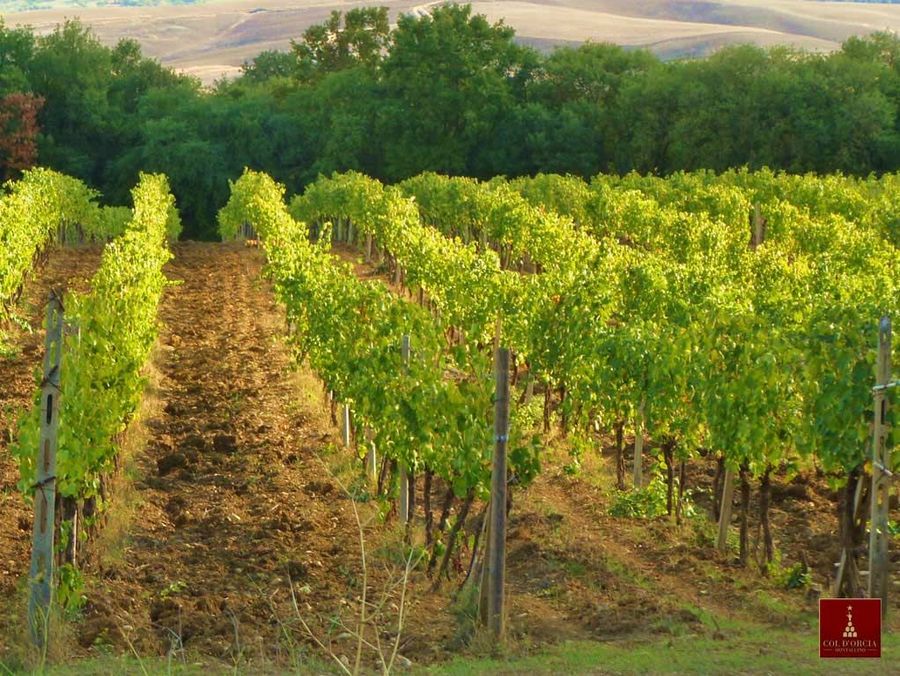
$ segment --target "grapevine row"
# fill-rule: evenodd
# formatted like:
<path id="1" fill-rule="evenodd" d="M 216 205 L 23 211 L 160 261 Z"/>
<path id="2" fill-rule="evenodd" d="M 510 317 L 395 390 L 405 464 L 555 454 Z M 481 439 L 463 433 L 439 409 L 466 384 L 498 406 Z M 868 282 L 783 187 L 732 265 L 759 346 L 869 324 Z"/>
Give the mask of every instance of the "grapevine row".
<path id="1" fill-rule="evenodd" d="M 597 190 L 584 211 L 597 238 L 586 248 L 588 265 L 552 265 L 541 275 L 510 276 L 494 267 L 490 278 L 468 285 L 457 282 L 476 280 L 477 267 L 462 254 L 466 245 L 449 238 L 436 241 L 437 231 L 413 220 L 393 190 L 356 174 L 321 180 L 293 203 L 297 213 L 306 217 L 350 219 L 363 233 L 373 233 L 403 268 L 417 271 L 406 279 L 413 286 L 424 283 L 430 297 L 462 299 L 467 289 L 474 305 L 487 299 L 504 317 L 504 330 L 522 339 L 512 346 L 523 349 L 533 373 L 561 388 L 565 416 L 583 426 L 599 418 L 607 427 L 620 427 L 642 407 L 672 483 L 673 465 L 706 448 L 724 456 L 729 464 L 766 479 L 774 466 L 789 459 L 814 459 L 827 470 L 846 474 L 864 461 L 875 318 L 896 311 L 899 295 L 890 264 L 896 253 L 876 233 L 834 216 L 819 219 L 786 203 L 782 227 L 760 246 L 748 247 L 750 201 L 727 189 L 692 195 L 681 202 L 695 213 L 659 203 L 637 191 Z M 486 222 L 460 194 L 475 190 L 468 179 L 437 179 L 427 176 L 416 179 L 418 197 L 430 205 L 422 211 L 441 222 L 441 229 L 478 239 L 478 223 Z M 452 230 L 454 203 L 462 210 L 460 229 Z M 736 218 L 721 215 L 742 213 L 743 229 L 736 228 Z M 426 278 L 418 269 L 444 271 Z M 458 195 L 434 207 L 452 189 Z"/>
<path id="2" fill-rule="evenodd" d="M 97 209 L 94 201 L 96 194 L 79 181 L 49 170 L 36 169 L 27 171 L 21 180 L 7 185 L 8 192 L 0 198 L 0 321 L 6 319 L 34 261 L 60 229 L 73 224 L 91 220 Z"/>
<path id="3" fill-rule="evenodd" d="M 166 178 L 160 175 L 142 175 L 139 183 L 132 192 L 134 203 L 133 215 L 123 234 L 107 244 L 89 293 L 69 293 L 65 300 L 65 318 L 72 330 L 66 332 L 63 345 L 64 363 L 62 371 L 56 485 L 62 497 L 100 502 L 102 479 L 114 469 L 117 455 L 116 440 L 136 411 L 145 385 L 143 371 L 158 332 L 157 308 L 166 283 L 162 268 L 171 257 L 167 244 L 167 230 L 177 216 Z M 12 450 L 20 469 L 20 487 L 27 495 L 33 491 L 35 471 L 35 450 L 39 445 L 40 392 L 34 405 L 20 422 L 18 442 Z"/>
<path id="4" fill-rule="evenodd" d="M 53 241 L 105 241 L 121 235 L 132 216 L 132 211 L 124 207 L 97 206 L 97 193 L 78 180 L 50 170 L 38 168 L 26 171 L 21 180 L 7 184 L 7 193 L 0 196 L 0 325 L 9 319 L 12 307 L 21 292 L 26 277 L 37 259 Z M 182 227 L 177 212 L 173 210 L 165 225 L 170 238 L 177 239 Z"/>
<path id="5" fill-rule="evenodd" d="M 232 185 L 231 199 L 219 216 L 222 237 L 233 238 L 247 222 L 259 233 L 268 258 L 268 271 L 295 330 L 292 337 L 299 359 L 307 359 L 312 368 L 339 400 L 352 408 L 359 429 L 369 429 L 376 447 L 388 457 L 416 471 L 424 468 L 445 480 L 459 497 L 486 493 L 489 483 L 489 467 L 492 444 L 491 411 L 492 384 L 490 361 L 478 352 L 447 351 L 441 327 L 425 309 L 392 295 L 382 283 L 359 281 L 347 265 L 337 262 L 327 249 L 327 239 L 311 244 L 306 226 L 293 219 L 283 202 L 284 188 L 263 174 L 248 171 Z M 527 443 L 513 435 L 513 468 L 523 476 L 530 474 Z M 402 335 L 410 336 L 413 349 L 408 365 L 403 360 L 400 348 Z"/>
<path id="6" fill-rule="evenodd" d="M 690 457 L 690 447 L 713 449 L 734 469 L 740 468 L 743 496 L 749 495 L 748 477 L 759 476 L 763 504 L 767 504 L 772 470 L 814 463 L 844 485 L 850 502 L 864 473 L 872 407 L 873 362 L 878 320 L 883 314 L 897 316 L 900 293 L 896 273 L 897 209 L 890 189 L 897 177 L 856 181 L 839 177 L 792 176 L 735 172 L 719 177 L 702 173 L 698 175 L 679 174 L 667 179 L 635 176 L 595 178 L 590 186 L 570 177 L 539 177 L 518 181 L 520 189 L 534 202 L 578 214 L 587 230 L 606 236 L 612 232 L 654 252 L 676 259 L 685 233 L 667 226 L 699 215 L 724 227 L 733 247 L 724 260 L 737 274 L 706 300 L 714 303 L 685 326 L 688 348 L 682 353 L 694 355 L 694 376 L 684 369 L 675 369 L 690 386 L 682 389 L 682 406 L 700 404 L 700 416 L 673 430 L 651 420 L 650 431 L 660 443 L 671 485 L 673 449 L 689 444 L 683 457 Z M 772 541 L 765 509 L 762 517 L 768 562 L 772 560 Z M 849 552 L 860 547 L 851 530 L 842 532 L 842 546 Z M 754 243 L 742 253 L 733 249 L 742 240 Z M 701 268 L 690 266 L 685 273 L 697 277 Z M 742 530 L 742 558 L 746 551 L 746 536 Z"/>

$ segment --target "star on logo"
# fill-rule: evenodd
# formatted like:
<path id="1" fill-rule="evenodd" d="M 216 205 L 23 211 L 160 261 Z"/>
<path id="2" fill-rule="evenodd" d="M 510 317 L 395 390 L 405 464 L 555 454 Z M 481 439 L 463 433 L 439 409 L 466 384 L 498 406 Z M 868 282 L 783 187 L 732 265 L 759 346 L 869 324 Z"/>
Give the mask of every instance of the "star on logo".
<path id="1" fill-rule="evenodd" d="M 857 638 L 857 632 L 853 624 L 852 617 L 852 606 L 848 604 L 847 609 L 847 614 L 848 622 L 843 632 L 843 638 Z"/>

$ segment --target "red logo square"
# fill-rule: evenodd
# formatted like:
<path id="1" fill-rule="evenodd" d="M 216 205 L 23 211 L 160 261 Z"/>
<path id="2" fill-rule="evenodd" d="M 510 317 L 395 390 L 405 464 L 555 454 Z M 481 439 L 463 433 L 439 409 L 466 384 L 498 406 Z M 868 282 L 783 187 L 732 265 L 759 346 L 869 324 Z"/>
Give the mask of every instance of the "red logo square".
<path id="1" fill-rule="evenodd" d="M 821 658 L 881 658 L 881 599 L 819 599 L 819 652 Z"/>

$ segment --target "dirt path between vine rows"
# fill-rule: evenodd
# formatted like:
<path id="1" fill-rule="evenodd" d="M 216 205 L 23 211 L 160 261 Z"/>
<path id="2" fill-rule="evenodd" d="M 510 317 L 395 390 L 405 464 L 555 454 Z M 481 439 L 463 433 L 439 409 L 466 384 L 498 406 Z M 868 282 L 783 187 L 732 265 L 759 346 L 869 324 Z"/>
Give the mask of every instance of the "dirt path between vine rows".
<path id="1" fill-rule="evenodd" d="M 285 341 L 285 318 L 261 272 L 262 253 L 237 244 L 176 244 L 166 275 L 180 284 L 167 290 L 160 313 L 163 325 L 142 424 L 144 440 L 130 447 L 125 491 L 114 493 L 107 523 L 85 560 L 87 604 L 80 620 L 70 624 L 73 658 L 106 654 L 170 655 L 173 661 L 204 665 L 214 674 L 235 666 L 240 673 L 281 673 L 293 667 L 318 673 L 332 654 L 353 661 L 353 640 L 338 618 L 352 626 L 362 586 L 356 525 L 350 501 L 330 471 L 339 471 L 349 484 L 359 472 L 350 452 L 342 449 L 323 400 L 320 382 L 305 368 L 295 370 Z M 583 458 L 582 473 L 570 475 L 565 441 L 553 434 L 546 441 L 542 474 L 530 488 L 514 490 L 508 537 L 509 630 L 517 650 L 527 651 L 564 640 L 631 641 L 685 633 L 730 641 L 737 631 L 701 621 L 706 615 L 760 625 L 790 626 L 808 632 L 816 595 L 783 589 L 751 568 L 742 570 L 713 552 L 707 519 L 694 519 L 679 529 L 666 519 L 638 520 L 611 516 L 611 446 Z M 31 514 L 15 490 L 16 473 L 5 452 L 13 418 L 4 407 L 29 404 L 42 336 L 19 336 L 22 359 L 0 361 L 0 660 L 21 631 Z M 471 516 L 448 582 L 435 594 L 421 570 L 410 575 L 401 653 L 418 664 L 445 660 L 462 651 L 471 635 L 470 602 L 452 596 L 464 576 L 478 519 Z M 795 562 L 804 548 L 815 569 L 833 560 L 833 509 L 818 482 L 784 485 L 776 481 L 773 512 L 777 541 L 787 563 Z M 397 610 L 396 568 L 403 556 L 402 533 L 395 516 L 383 524 L 375 518 L 367 529 L 370 599 L 391 588 L 379 635 L 383 645 L 394 641 L 392 614 Z M 58 252 L 27 292 L 35 313 L 50 285 L 88 276 L 96 264 L 97 254 Z M 335 251 L 363 279 L 381 280 L 399 294 L 383 272 L 361 263 L 361 253 L 339 245 Z M 690 479 L 700 509 L 714 466 L 697 462 Z M 305 620 L 329 647 L 315 647 L 302 625 Z M 420 543 L 424 513 L 419 499 L 414 538 Z M 446 487 L 438 485 L 431 500 L 438 505 Z M 377 667 L 367 649 L 363 666 Z M 378 503 L 359 504 L 366 516 Z"/>
<path id="2" fill-rule="evenodd" d="M 85 649 L 108 644 L 143 655 L 170 655 L 242 664 L 282 663 L 304 643 L 298 615 L 315 627 L 321 627 L 318 617 L 336 612 L 357 571 L 356 527 L 349 501 L 317 457 L 336 438 L 321 400 L 321 386 L 308 374 L 292 372 L 289 350 L 284 343 L 285 321 L 267 282 L 260 278 L 261 254 L 238 245 L 185 243 L 174 246 L 175 259 L 165 270 L 170 279 L 180 283 L 167 291 L 160 313 L 164 326 L 158 391 L 159 413 L 145 422 L 149 437 L 146 449 L 136 458 L 135 509 L 119 552 L 102 552 L 98 578 L 90 583 L 85 621 L 81 623 L 79 641 Z M 298 598 L 299 614 L 291 602 L 291 580 Z"/>
<path id="3" fill-rule="evenodd" d="M 102 246 L 85 246 L 51 250 L 46 264 L 36 271 L 26 286 L 18 308 L 18 314 L 30 324 L 32 332 L 13 329 L 11 339 L 11 355 L 0 355 L 0 662 L 9 649 L 21 622 L 25 599 L 21 583 L 27 575 L 30 557 L 30 545 L 33 516 L 17 487 L 18 470 L 9 452 L 15 433 L 16 422 L 21 412 L 30 406 L 36 388 L 35 373 L 42 363 L 44 335 L 42 322 L 47 298 L 51 289 L 64 293 L 69 290 L 85 291 L 99 263 Z"/>

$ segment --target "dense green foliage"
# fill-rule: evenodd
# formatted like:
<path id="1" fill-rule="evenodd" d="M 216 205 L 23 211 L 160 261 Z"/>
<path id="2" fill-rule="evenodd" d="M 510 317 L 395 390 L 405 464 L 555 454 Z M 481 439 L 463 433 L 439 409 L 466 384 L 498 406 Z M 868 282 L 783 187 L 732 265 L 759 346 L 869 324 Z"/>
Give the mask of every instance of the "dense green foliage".
<path id="1" fill-rule="evenodd" d="M 133 212 L 125 207 L 97 206 L 97 193 L 78 180 L 44 168 L 25 171 L 20 181 L 8 183 L 0 196 L 0 347 L 3 347 L 3 328 L 14 312 L 13 305 L 35 261 L 52 241 L 60 243 L 109 240 L 122 234 Z M 182 228 L 179 214 L 173 206 L 169 211 L 166 222 L 166 233 L 169 239 L 177 240 Z"/>
<path id="2" fill-rule="evenodd" d="M 79 498 L 98 497 L 102 477 L 115 466 L 117 436 L 123 431 L 139 405 L 144 387 L 143 369 L 157 336 L 157 307 L 166 282 L 161 269 L 171 256 L 165 241 L 174 203 L 164 175 L 143 175 L 133 192 L 134 204 L 133 216 L 124 233 L 106 246 L 100 267 L 93 279 L 90 294 L 71 293 L 65 297 L 65 319 L 75 331 L 67 332 L 64 341 L 61 385 L 63 406 L 60 411 L 57 464 L 57 486 L 62 496 Z M 34 449 L 39 446 L 40 396 L 20 423 L 18 445 L 12 450 L 19 463 L 21 490 L 30 493 L 34 478 Z"/>
<path id="3" fill-rule="evenodd" d="M 4 321 L 8 319 L 12 303 L 17 296 L 35 259 L 53 239 L 70 227 L 79 226 L 92 233 L 105 226 L 98 218 L 98 207 L 93 201 L 97 195 L 80 181 L 48 170 L 37 169 L 26 172 L 20 181 L 6 185 L 6 193 L 0 195 L 0 332 Z M 0 347 L 2 347 L 2 333 L 0 333 Z"/>
<path id="4" fill-rule="evenodd" d="M 865 462 L 877 318 L 900 311 L 894 230 L 884 229 L 894 179 L 856 181 L 764 174 L 680 174 L 670 179 L 596 177 L 590 185 L 574 177 L 540 176 L 534 179 L 478 181 L 424 173 L 400 185 L 404 193 L 354 172 L 320 179 L 291 203 L 294 214 L 317 226 L 334 218 L 346 231 L 372 235 L 401 268 L 407 287 L 421 288 L 441 320 L 479 342 L 485 341 L 498 318 L 503 322 L 504 340 L 528 366 L 528 375 L 565 392 L 561 408 L 571 424 L 588 425 L 598 420 L 607 428 L 632 417 L 643 401 L 649 430 L 668 463 L 709 449 L 761 475 L 774 465 L 814 462 L 841 477 Z M 749 247 L 754 202 L 770 224 L 763 244 Z M 859 191 L 871 198 L 848 218 Z M 578 217 L 554 214 L 552 204 Z"/>
<path id="5" fill-rule="evenodd" d="M 436 6 L 428 16 L 402 16 L 391 31 L 381 10 L 355 9 L 308 30 L 288 53 L 266 52 L 246 67 L 244 77 L 206 89 L 144 57 L 133 40 L 105 48 L 81 24 L 68 23 L 46 36 L 0 27 L 0 95 L 27 91 L 43 98 L 39 162 L 87 181 L 114 203 L 123 203 L 140 170 L 166 172 L 193 237 L 215 237 L 215 212 L 228 198 L 228 182 L 246 166 L 263 169 L 296 193 L 321 174 L 355 169 L 382 180 L 399 181 L 427 170 L 486 178 L 556 172 L 588 177 L 602 171 L 668 174 L 680 170 L 770 167 L 795 172 L 866 174 L 900 169 L 900 39 L 887 34 L 851 39 L 830 56 L 780 48 L 730 47 L 705 60 L 664 63 L 647 51 L 630 51 L 600 43 L 559 49 L 546 56 L 515 43 L 512 28 L 491 24 L 464 6 Z"/>
<path id="6" fill-rule="evenodd" d="M 291 336 L 300 359 L 306 359 L 339 401 L 351 406 L 358 429 L 369 428 L 378 451 L 416 471 L 425 467 L 446 480 L 460 497 L 474 492 L 486 496 L 490 481 L 490 461 L 493 445 L 492 408 L 493 380 L 489 356 L 474 348 L 446 348 L 443 324 L 422 307 L 393 296 L 381 282 L 360 282 L 348 266 L 335 260 L 329 252 L 330 236 L 321 237 L 317 243 L 310 243 L 307 226 L 291 217 L 283 201 L 284 189 L 266 175 L 248 171 L 232 187 L 232 197 L 219 216 L 222 235 L 233 238 L 245 222 L 253 225 L 263 241 L 268 259 L 268 270 L 295 329 Z M 353 204 L 368 213 L 358 212 L 362 223 L 377 224 L 386 240 L 394 229 L 398 242 L 407 230 L 404 215 L 390 211 L 387 200 L 367 202 L 363 193 Z M 525 481 L 536 472 L 535 445 L 518 437 L 514 427 L 510 444 L 512 469 Z M 332 190 L 328 194 L 334 205 L 326 204 L 324 192 L 318 195 L 319 207 L 333 213 L 348 207 L 339 197 L 347 194 Z M 403 334 L 410 336 L 412 349 L 409 364 L 404 364 L 400 347 Z"/>

